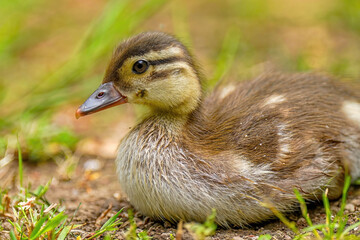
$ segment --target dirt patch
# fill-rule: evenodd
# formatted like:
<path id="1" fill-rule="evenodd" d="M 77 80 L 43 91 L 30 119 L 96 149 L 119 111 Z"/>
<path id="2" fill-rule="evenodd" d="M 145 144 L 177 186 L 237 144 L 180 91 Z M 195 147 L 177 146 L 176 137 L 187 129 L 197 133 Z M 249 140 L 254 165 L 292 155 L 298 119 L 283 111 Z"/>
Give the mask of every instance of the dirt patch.
<path id="1" fill-rule="evenodd" d="M 45 184 L 51 177 L 53 180 L 51 186 L 46 196 L 50 202 L 62 202 L 66 207 L 66 212 L 71 216 L 76 212 L 73 222 L 77 224 L 86 224 L 75 231 L 73 237 L 80 234 L 83 237 L 89 236 L 90 233 L 100 228 L 103 223 L 121 209 L 123 209 L 121 215 L 123 223 L 115 234 L 115 238 L 124 239 L 129 226 L 128 216 L 127 211 L 132 208 L 125 195 L 121 193 L 120 188 L 114 168 L 114 161 L 110 160 L 91 160 L 91 158 L 84 158 L 79 162 L 74 175 L 69 181 L 60 180 L 62 176 L 56 171 L 60 167 L 54 163 L 46 163 L 38 166 L 26 165 L 25 170 L 26 181 L 33 183 L 33 187 L 39 184 Z M 271 220 L 265 223 L 252 226 L 247 229 L 218 229 L 215 235 L 209 239 L 257 239 L 259 235 L 270 234 L 275 239 L 291 239 L 295 235 L 284 224 L 277 220 Z M 153 239 L 170 239 L 171 234 L 175 236 L 178 227 L 168 222 L 160 222 L 154 221 L 134 210 L 135 219 L 137 226 L 137 231 L 146 230 Z M 354 186 L 350 188 L 346 213 L 349 214 L 349 225 L 355 223 L 360 218 L 360 188 Z M 325 221 L 325 214 L 321 204 L 315 204 L 309 207 L 310 216 L 315 224 L 321 223 Z M 287 217 L 291 220 L 294 221 L 299 228 L 303 228 L 307 226 L 305 219 L 297 212 Z M 3 222 L 4 231 L 0 235 L 0 239 L 8 238 L 7 230 L 11 227 L 4 218 L 0 218 Z M 340 201 L 335 201 L 331 203 L 331 209 L 336 212 L 339 208 Z M 85 171 L 84 166 L 88 169 L 92 165 L 97 164 L 99 168 L 98 171 Z M 188 231 L 184 228 L 183 235 L 183 239 L 193 239 Z M 99 217 L 110 208 L 112 209 L 102 218 Z M 16 165 L 14 165 L 8 168 L 16 169 Z M 359 233 L 359 228 L 354 231 Z"/>

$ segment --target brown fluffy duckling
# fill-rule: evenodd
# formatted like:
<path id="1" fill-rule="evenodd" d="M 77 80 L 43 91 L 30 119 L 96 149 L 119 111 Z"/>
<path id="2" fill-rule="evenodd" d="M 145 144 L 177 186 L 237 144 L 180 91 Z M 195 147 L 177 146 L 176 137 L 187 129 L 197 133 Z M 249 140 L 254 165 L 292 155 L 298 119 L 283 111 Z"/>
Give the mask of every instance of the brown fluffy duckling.
<path id="1" fill-rule="evenodd" d="M 217 89 L 206 98 L 202 92 L 200 76 L 193 58 L 183 44 L 170 35 L 157 32 L 146 32 L 133 37 L 120 44 L 115 51 L 108 67 L 102 84 L 77 111 L 77 117 L 85 115 L 124 103 L 133 103 L 147 105 L 151 112 L 121 140 L 116 161 L 117 171 L 122 188 L 134 206 L 145 215 L 158 219 L 194 221 L 204 221 L 214 207 L 217 211 L 216 222 L 223 226 L 242 226 L 267 219 L 273 216 L 271 211 L 263 206 L 264 202 L 270 203 L 279 210 L 285 212 L 294 210 L 297 201 L 292 191 L 296 187 L 307 200 L 321 199 L 322 192 L 327 188 L 329 198 L 334 199 L 341 195 L 345 170 L 349 168 L 352 178 L 360 177 L 360 93 L 352 92 L 328 77 L 314 74 L 299 74 L 287 75 L 276 73 L 264 74 L 250 81 L 238 83 Z"/>

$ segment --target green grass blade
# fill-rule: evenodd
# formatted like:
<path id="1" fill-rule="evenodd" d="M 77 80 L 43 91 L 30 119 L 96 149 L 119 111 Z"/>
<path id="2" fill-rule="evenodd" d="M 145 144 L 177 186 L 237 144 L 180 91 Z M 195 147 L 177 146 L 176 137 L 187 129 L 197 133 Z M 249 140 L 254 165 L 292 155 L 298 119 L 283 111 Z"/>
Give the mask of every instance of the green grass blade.
<path id="1" fill-rule="evenodd" d="M 297 228 L 295 223 L 289 220 L 277 209 L 276 208 L 271 202 L 262 202 L 261 205 L 267 208 L 272 211 L 274 215 L 290 229 L 296 234 L 299 234 L 300 232 L 298 228 Z"/>
<path id="2" fill-rule="evenodd" d="M 26 213 L 25 212 L 24 208 L 22 207 L 21 206 L 20 211 L 23 215 L 23 217 L 25 220 L 25 222 L 30 222 L 28 218 Z"/>
<path id="3" fill-rule="evenodd" d="M 259 240 L 271 240 L 272 238 L 273 237 L 269 234 L 264 234 L 266 235 L 260 235 L 258 239 Z"/>
<path id="4" fill-rule="evenodd" d="M 298 190 L 299 189 L 295 189 L 293 190 L 295 194 L 298 201 L 299 201 L 302 214 L 309 226 L 312 226 L 312 222 L 309 216 L 307 211 L 307 207 L 305 201 Z"/>
<path id="5" fill-rule="evenodd" d="M 341 234 L 343 233 L 344 229 L 346 226 L 346 224 L 348 220 L 348 216 L 342 216 L 342 218 L 338 219 L 338 223 L 339 227 L 338 227 L 336 235 L 338 239 L 339 237 L 340 239 Z"/>
<path id="6" fill-rule="evenodd" d="M 114 231 L 118 229 L 114 227 L 120 224 L 121 224 L 121 219 L 120 219 L 116 221 L 116 220 L 122 211 L 124 209 L 122 209 L 116 213 L 116 214 L 103 224 L 103 226 L 99 229 L 101 230 L 96 231 L 94 235 L 87 239 L 93 239 L 99 236 L 108 231 Z"/>
<path id="7" fill-rule="evenodd" d="M 29 239 L 32 240 L 33 240 L 37 238 L 45 233 L 54 229 L 59 226 L 62 221 L 66 220 L 67 216 L 62 212 L 60 213 L 51 219 L 49 219 L 45 226 L 33 236 Z"/>
<path id="8" fill-rule="evenodd" d="M 58 237 L 57 240 L 65 240 L 66 236 L 68 235 L 72 228 L 72 226 L 67 226 L 63 228 Z"/>
<path id="9" fill-rule="evenodd" d="M 355 229 L 355 228 L 360 226 L 360 221 L 348 227 L 344 230 L 340 236 L 339 240 L 340 239 L 344 238 L 346 234 L 348 234 L 351 230 Z"/>
<path id="10" fill-rule="evenodd" d="M 81 205 L 81 202 L 80 202 L 73 214 L 72 218 L 71 216 L 70 222 L 72 222 L 78 211 Z"/>
<path id="11" fill-rule="evenodd" d="M 327 224 L 316 224 L 318 225 L 314 225 L 307 227 L 303 229 L 302 228 L 302 232 L 307 233 L 305 232 L 310 232 L 316 230 L 321 230 L 327 227 Z"/>
<path id="12" fill-rule="evenodd" d="M 60 233 L 56 239 L 58 240 L 62 240 L 66 239 L 66 238 L 71 230 L 72 230 L 79 227 L 85 225 L 83 224 L 81 225 L 75 225 L 67 226 L 62 229 Z"/>
<path id="13" fill-rule="evenodd" d="M 328 196 L 327 198 L 328 189 L 326 189 L 323 194 L 322 197 L 325 210 L 326 218 L 326 225 L 327 234 L 325 235 L 331 236 L 333 231 L 332 227 L 331 226 L 331 213 L 329 201 Z"/>
<path id="14" fill-rule="evenodd" d="M 298 200 L 299 201 L 302 214 L 305 219 L 307 223 L 310 227 L 314 225 L 313 224 L 309 216 L 307 209 L 306 203 L 304 199 L 298 190 L 299 189 L 294 189 L 294 194 L 295 192 L 296 197 Z M 318 232 L 314 228 L 313 233 L 317 239 L 321 239 L 321 238 Z"/>
<path id="15" fill-rule="evenodd" d="M 100 230 L 96 232 L 94 232 L 96 233 L 87 239 L 89 240 L 93 239 L 101 235 L 106 232 L 106 229 L 102 229 L 104 230 Z"/>
<path id="16" fill-rule="evenodd" d="M 11 230 L 10 233 L 10 239 L 13 240 L 17 240 L 17 239 L 13 230 Z"/>
<path id="17" fill-rule="evenodd" d="M 28 212 L 29 212 L 29 214 L 31 222 L 32 223 L 34 224 L 36 221 L 36 219 L 34 217 L 34 212 L 32 208 L 30 208 Z"/>
<path id="18" fill-rule="evenodd" d="M 35 225 L 33 230 L 30 236 L 30 239 L 34 239 L 37 236 L 41 236 L 39 235 L 38 235 L 40 230 L 44 223 L 48 218 L 48 216 L 44 216 L 42 217 L 41 217 Z"/>
<path id="19" fill-rule="evenodd" d="M 116 213 L 116 214 L 103 224 L 103 226 L 99 229 L 102 230 L 109 226 L 110 225 L 112 225 L 115 221 L 122 211 L 124 209 L 121 209 L 121 210 Z"/>
<path id="20" fill-rule="evenodd" d="M 55 238 L 55 236 L 59 235 L 62 230 L 66 227 L 65 224 L 66 226 L 66 221 L 63 221 L 61 225 L 62 226 L 60 226 L 54 231 L 54 235 L 53 238 Z"/>
<path id="21" fill-rule="evenodd" d="M 111 240 L 112 239 L 110 235 L 106 235 L 104 238 L 104 240 Z"/>
<path id="22" fill-rule="evenodd" d="M 347 194 L 349 188 L 351 184 L 351 176 L 347 175 L 345 177 L 344 183 L 344 187 L 343 189 L 341 202 L 340 209 L 337 215 L 340 219 L 343 215 L 346 204 Z"/>
<path id="23" fill-rule="evenodd" d="M 33 192 L 36 194 L 36 198 L 39 199 L 45 195 L 45 194 L 48 190 L 50 185 L 51 185 L 52 179 L 48 181 L 45 186 L 39 186 L 39 187 L 36 192 Z"/>
<path id="24" fill-rule="evenodd" d="M 21 232 L 22 231 L 20 225 L 19 224 L 15 222 L 15 223 L 8 219 L 8 221 L 13 227 L 14 228 L 18 231 L 16 232 Z"/>
<path id="25" fill-rule="evenodd" d="M 23 186 L 23 162 L 21 149 L 18 137 L 17 139 L 17 143 L 18 155 L 18 166 L 19 164 L 18 168 L 19 178 L 20 187 L 22 190 Z"/>

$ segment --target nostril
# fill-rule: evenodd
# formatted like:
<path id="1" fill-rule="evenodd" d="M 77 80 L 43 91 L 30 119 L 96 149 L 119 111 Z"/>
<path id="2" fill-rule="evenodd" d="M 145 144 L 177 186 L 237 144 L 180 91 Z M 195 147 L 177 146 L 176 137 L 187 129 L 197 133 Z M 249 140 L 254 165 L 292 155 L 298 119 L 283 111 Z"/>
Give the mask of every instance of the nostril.
<path id="1" fill-rule="evenodd" d="M 98 99 L 102 98 L 105 94 L 104 92 L 99 92 L 96 97 Z"/>

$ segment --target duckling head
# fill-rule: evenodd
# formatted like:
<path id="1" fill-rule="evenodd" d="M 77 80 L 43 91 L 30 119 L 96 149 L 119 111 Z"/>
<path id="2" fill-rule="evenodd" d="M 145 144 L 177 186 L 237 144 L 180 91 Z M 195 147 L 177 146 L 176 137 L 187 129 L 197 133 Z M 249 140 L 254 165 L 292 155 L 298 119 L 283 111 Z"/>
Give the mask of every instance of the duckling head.
<path id="1" fill-rule="evenodd" d="M 193 59 L 184 45 L 175 38 L 167 34 L 158 32 L 146 32 L 135 36 L 121 43 L 114 52 L 105 74 L 103 81 L 99 88 L 94 92 L 76 112 L 76 117 L 87 115 L 117 105 L 127 103 L 131 103 L 147 105 L 154 112 L 159 112 L 185 115 L 190 113 L 198 106 L 201 95 L 201 86 L 198 71 Z"/>

